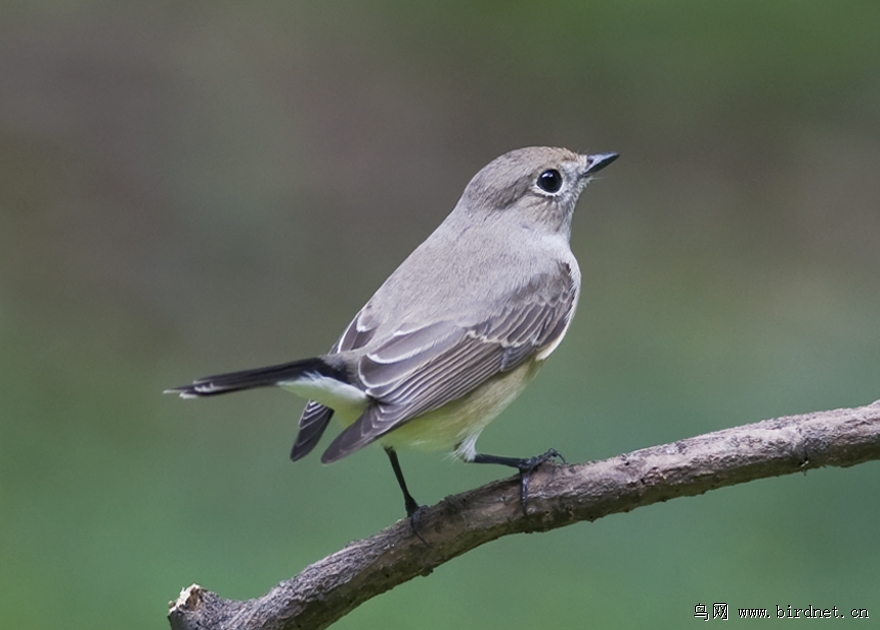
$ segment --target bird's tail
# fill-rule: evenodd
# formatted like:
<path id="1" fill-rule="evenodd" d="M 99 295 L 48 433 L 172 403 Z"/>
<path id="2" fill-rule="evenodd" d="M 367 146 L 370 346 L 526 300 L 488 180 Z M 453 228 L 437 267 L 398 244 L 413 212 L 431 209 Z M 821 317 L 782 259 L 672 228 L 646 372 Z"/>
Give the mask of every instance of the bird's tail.
<path id="1" fill-rule="evenodd" d="M 165 394 L 177 394 L 182 398 L 191 398 L 211 396 L 260 387 L 275 386 L 295 381 L 308 376 L 325 376 L 344 382 L 348 380 L 344 371 L 330 364 L 321 356 L 277 365 L 217 375 L 198 379 L 191 384 L 164 390 Z"/>

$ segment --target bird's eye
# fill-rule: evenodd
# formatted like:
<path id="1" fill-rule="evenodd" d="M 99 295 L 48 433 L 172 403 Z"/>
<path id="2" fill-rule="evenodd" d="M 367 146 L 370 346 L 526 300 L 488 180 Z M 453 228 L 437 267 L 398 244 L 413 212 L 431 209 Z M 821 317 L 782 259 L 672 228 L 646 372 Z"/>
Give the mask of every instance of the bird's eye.
<path id="1" fill-rule="evenodd" d="M 555 169 L 548 169 L 540 174 L 537 180 L 537 186 L 544 191 L 550 193 L 556 193 L 561 189 L 563 181 L 562 175 Z"/>

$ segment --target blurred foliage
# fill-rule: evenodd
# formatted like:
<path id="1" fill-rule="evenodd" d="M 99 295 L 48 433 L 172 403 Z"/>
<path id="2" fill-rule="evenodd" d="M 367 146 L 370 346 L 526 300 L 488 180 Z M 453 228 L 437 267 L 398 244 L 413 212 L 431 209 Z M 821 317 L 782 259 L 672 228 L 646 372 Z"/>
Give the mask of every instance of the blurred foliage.
<path id="1" fill-rule="evenodd" d="M 301 403 L 283 392 L 265 391 L 186 404 L 158 393 L 199 375 L 292 359 L 325 350 L 379 283 L 451 208 L 469 177 L 494 156 L 521 145 L 554 144 L 624 155 L 583 197 L 572 242 L 584 272 L 584 296 L 569 336 L 529 391 L 486 431 L 479 445 L 487 452 L 526 456 L 557 445 L 571 461 L 592 459 L 776 415 L 863 404 L 880 397 L 880 178 L 880 5 L 875 2 L 562 2 L 334 2 L 319 3 L 5 2 L 0 9 L 0 515 L 0 627 L 164 627 L 165 602 L 193 580 L 228 597 L 253 597 L 353 538 L 367 536 L 403 514 L 391 472 L 378 448 L 325 468 L 314 457 L 293 465 L 286 459 Z M 878 464 L 753 483 L 549 533 L 497 541 L 369 603 L 339 622 L 339 628 L 590 626 L 680 628 L 699 602 L 744 607 L 862 607 L 877 615 Z M 401 455 L 415 497 L 430 503 L 508 472 L 452 464 L 441 455 Z"/>

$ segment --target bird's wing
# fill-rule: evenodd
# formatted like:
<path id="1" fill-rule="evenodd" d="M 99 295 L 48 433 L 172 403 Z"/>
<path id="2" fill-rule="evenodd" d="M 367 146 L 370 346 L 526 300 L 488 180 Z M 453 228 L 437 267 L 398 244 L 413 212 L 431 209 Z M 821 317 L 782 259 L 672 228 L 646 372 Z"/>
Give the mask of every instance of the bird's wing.
<path id="1" fill-rule="evenodd" d="M 357 421 L 341 433 L 322 456 L 324 463 L 335 461 L 368 444 L 406 422 L 467 394 L 495 375 L 514 369 L 525 360 L 544 349 L 553 346 L 564 333 L 573 314 L 577 299 L 578 285 L 568 264 L 560 264 L 559 273 L 538 275 L 526 286 L 506 298 L 494 315 L 477 324 L 465 326 L 451 321 L 440 321 L 417 327 L 402 327 L 362 357 L 358 365 L 358 373 L 365 391 L 374 401 Z M 362 328 L 358 334 L 367 334 Z"/>

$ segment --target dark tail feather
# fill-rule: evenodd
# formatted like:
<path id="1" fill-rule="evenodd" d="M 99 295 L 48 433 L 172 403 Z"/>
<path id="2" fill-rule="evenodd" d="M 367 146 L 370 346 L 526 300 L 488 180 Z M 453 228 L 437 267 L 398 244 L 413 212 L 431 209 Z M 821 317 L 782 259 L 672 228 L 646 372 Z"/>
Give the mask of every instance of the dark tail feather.
<path id="1" fill-rule="evenodd" d="M 330 365 L 322 358 L 318 357 L 283 364 L 201 378 L 192 384 L 168 389 L 163 393 L 179 394 L 181 398 L 190 398 L 211 396 L 260 387 L 275 386 L 281 383 L 293 381 L 308 374 L 316 374 L 348 382 L 348 378 L 343 370 Z"/>

